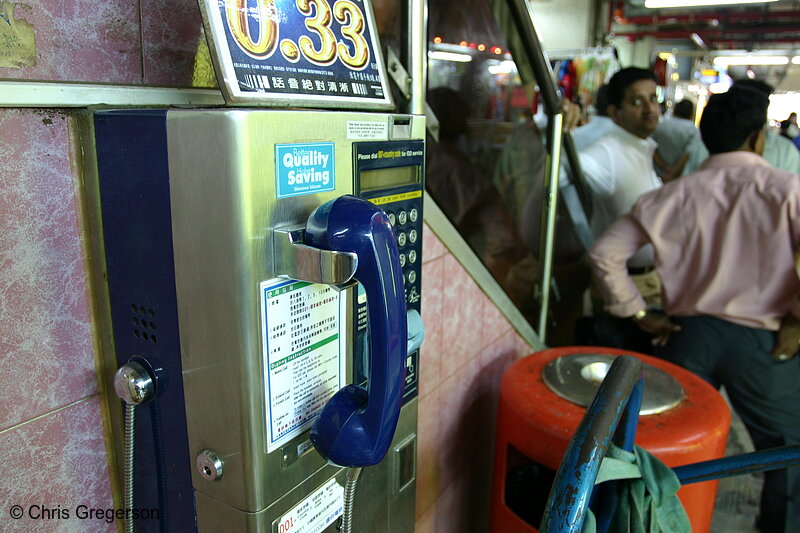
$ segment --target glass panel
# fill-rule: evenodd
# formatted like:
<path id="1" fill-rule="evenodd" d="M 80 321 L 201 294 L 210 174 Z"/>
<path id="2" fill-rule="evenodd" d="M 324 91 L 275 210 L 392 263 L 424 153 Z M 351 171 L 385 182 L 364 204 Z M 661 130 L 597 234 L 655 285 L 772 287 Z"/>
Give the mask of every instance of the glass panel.
<path id="1" fill-rule="evenodd" d="M 487 1 L 447 1 L 431 2 L 429 8 L 428 103 L 440 122 L 438 143 L 429 138 L 428 151 L 427 184 L 429 192 L 515 304 L 535 328 L 538 314 L 533 296 L 538 270 L 538 205 L 542 197 L 534 192 L 535 185 L 542 183 L 546 156 L 541 131 L 533 119 L 536 110 L 533 85 L 524 86 Z"/>
<path id="2" fill-rule="evenodd" d="M 427 189 L 532 326 L 538 330 L 539 313 L 535 296 L 540 266 L 538 260 L 547 153 L 545 147 L 547 122 L 536 85 L 526 75 L 524 83 L 518 68 L 531 72 L 530 65 L 516 65 L 509 51 L 509 40 L 503 34 L 488 0 L 444 0 L 429 3 L 428 103 L 440 121 L 438 142 L 428 139 Z M 559 206 L 547 344 L 552 345 L 574 344 L 574 325 L 582 313 L 582 304 L 589 277 L 582 246 L 577 239 L 563 207 Z M 599 61 L 582 64 L 577 61 L 550 61 L 563 95 L 590 110 L 596 89 L 610 69 Z"/>

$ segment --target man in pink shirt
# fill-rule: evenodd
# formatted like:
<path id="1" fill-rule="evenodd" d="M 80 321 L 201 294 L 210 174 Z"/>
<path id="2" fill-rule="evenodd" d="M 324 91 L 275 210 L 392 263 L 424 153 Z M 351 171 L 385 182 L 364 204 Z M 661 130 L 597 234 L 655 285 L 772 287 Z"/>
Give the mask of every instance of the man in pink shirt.
<path id="1" fill-rule="evenodd" d="M 653 336 L 654 353 L 694 372 L 716 387 L 724 385 L 735 410 L 741 417 L 758 449 L 800 443 L 800 358 L 795 357 L 800 339 L 800 176 L 771 167 L 760 155 L 763 151 L 768 97 L 750 88 L 741 88 L 711 97 L 700 122 L 701 135 L 711 155 L 698 171 L 642 196 L 629 213 L 620 218 L 601 235 L 589 254 L 609 314 L 632 320 L 641 330 Z M 759 521 L 762 533 L 800 531 L 800 467 L 766 472 Z M 655 265 L 662 280 L 663 313 L 648 310 L 625 269 L 627 259 L 645 244 L 654 246 Z"/>

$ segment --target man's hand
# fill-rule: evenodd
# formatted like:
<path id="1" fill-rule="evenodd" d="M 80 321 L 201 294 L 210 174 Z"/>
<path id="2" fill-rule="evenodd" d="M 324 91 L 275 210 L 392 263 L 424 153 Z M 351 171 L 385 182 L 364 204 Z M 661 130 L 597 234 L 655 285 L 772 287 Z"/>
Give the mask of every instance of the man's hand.
<path id="1" fill-rule="evenodd" d="M 782 361 L 788 360 L 794 357 L 800 347 L 800 320 L 791 313 L 785 316 L 776 337 L 776 344 L 772 352 L 773 357 Z"/>
<path id="2" fill-rule="evenodd" d="M 654 346 L 665 346 L 669 339 L 670 335 L 674 332 L 680 331 L 681 327 L 670 320 L 668 316 L 662 313 L 653 311 L 648 311 L 642 318 L 631 318 L 640 329 L 655 336 L 651 341 Z"/>
<path id="3" fill-rule="evenodd" d="M 561 103 L 561 107 L 563 115 L 563 119 L 562 126 L 564 131 L 567 132 L 573 131 L 580 123 L 581 117 L 581 107 L 569 101 L 570 100 L 563 99 Z"/>

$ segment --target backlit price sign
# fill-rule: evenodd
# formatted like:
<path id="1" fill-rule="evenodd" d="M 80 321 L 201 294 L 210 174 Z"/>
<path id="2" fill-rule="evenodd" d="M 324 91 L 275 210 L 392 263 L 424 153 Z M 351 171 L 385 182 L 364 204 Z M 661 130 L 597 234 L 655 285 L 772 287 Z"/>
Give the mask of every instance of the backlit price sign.
<path id="1" fill-rule="evenodd" d="M 386 109 L 392 107 L 370 3 L 366 0 L 200 0 L 216 68 L 228 100 L 237 103 L 255 103 Z"/>

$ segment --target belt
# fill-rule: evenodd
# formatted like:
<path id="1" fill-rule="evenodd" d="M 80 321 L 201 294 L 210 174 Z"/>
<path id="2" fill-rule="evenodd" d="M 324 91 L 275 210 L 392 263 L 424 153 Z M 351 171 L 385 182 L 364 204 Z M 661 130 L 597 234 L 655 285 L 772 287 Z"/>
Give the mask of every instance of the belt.
<path id="1" fill-rule="evenodd" d="M 655 270 L 655 267 L 651 265 L 651 266 L 632 267 L 628 267 L 628 273 L 631 275 L 641 275 L 646 274 Z"/>

